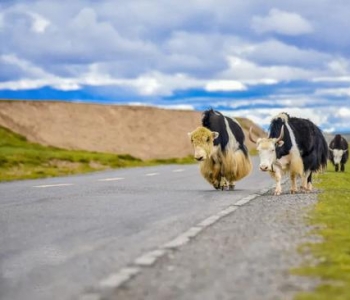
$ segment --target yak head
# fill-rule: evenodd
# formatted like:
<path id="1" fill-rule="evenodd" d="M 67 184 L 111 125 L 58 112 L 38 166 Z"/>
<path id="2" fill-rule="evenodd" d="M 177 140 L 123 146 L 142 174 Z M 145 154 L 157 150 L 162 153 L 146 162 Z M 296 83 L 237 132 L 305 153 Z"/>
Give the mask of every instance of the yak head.
<path id="1" fill-rule="evenodd" d="M 282 125 L 281 131 L 279 137 L 277 138 L 258 138 L 256 141 L 252 136 L 252 127 L 250 128 L 249 133 L 249 138 L 252 142 L 256 144 L 256 148 L 258 151 L 260 160 L 260 164 L 259 166 L 260 170 L 265 172 L 268 171 L 273 171 L 273 166 L 276 162 L 277 158 L 276 154 L 276 150 L 278 147 L 282 147 L 284 143 L 283 139 L 284 125 Z"/>
<path id="2" fill-rule="evenodd" d="M 204 127 L 199 127 L 193 131 L 188 133 L 189 136 L 191 140 L 191 143 L 194 149 L 194 158 L 198 161 L 203 161 L 209 158 L 211 154 L 214 150 L 214 145 L 213 141 L 219 136 L 219 132 L 214 132 Z"/>

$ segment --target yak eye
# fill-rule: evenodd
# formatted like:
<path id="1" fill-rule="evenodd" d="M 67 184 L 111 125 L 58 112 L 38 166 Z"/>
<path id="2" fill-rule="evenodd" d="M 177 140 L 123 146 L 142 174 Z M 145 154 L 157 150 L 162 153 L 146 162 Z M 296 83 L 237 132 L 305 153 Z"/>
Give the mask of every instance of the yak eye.
<path id="1" fill-rule="evenodd" d="M 206 141 L 207 141 L 208 144 L 210 142 L 210 138 L 208 136 Z"/>
<path id="2" fill-rule="evenodd" d="M 271 152 L 275 152 L 275 149 L 271 149 Z"/>

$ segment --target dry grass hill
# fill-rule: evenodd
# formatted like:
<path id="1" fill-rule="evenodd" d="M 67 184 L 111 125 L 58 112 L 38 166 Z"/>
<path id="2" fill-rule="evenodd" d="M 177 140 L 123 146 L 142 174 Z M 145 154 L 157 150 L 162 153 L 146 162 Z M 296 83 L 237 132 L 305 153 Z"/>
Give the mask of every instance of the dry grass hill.
<path id="1" fill-rule="evenodd" d="M 128 154 L 143 159 L 181 158 L 192 154 L 192 149 L 186 133 L 201 125 L 201 111 L 168 110 L 151 107 L 133 106 L 105 105 L 44 101 L 0 101 L 0 125 L 24 136 L 30 141 L 66 149 L 83 150 L 121 154 Z M 253 126 L 253 132 L 255 136 L 263 136 L 264 131 L 243 116 L 239 120 L 246 134 L 250 126 Z M 254 147 L 247 138 L 247 145 L 250 149 Z"/>

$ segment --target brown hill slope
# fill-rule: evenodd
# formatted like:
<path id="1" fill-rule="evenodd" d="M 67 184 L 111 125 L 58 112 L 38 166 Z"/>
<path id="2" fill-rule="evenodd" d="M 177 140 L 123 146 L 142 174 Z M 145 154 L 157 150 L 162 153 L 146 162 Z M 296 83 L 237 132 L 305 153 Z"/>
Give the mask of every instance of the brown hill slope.
<path id="1" fill-rule="evenodd" d="M 184 157 L 193 153 L 187 134 L 201 124 L 201 112 L 195 111 L 169 110 L 150 107 L 132 106 L 104 105 L 43 101 L 0 101 L 0 125 L 25 136 L 31 141 L 67 149 L 78 149 L 102 152 L 109 152 L 121 154 L 129 154 L 144 159 Z M 243 118 L 239 119 L 247 134 L 247 128 L 253 123 L 249 120 Z M 253 124 L 255 134 L 260 136 L 264 134 L 262 129 Z M 248 148 L 252 147 L 251 143 L 247 141 Z"/>

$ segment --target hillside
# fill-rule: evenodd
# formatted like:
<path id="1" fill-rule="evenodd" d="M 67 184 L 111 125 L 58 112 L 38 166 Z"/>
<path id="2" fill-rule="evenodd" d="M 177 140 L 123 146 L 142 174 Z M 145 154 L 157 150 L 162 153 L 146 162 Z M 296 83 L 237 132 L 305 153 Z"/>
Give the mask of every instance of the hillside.
<path id="1" fill-rule="evenodd" d="M 73 150 L 83 150 L 121 154 L 128 154 L 143 159 L 161 159 L 185 157 L 192 154 L 192 149 L 186 132 L 191 131 L 201 124 L 201 112 L 195 111 L 169 110 L 150 107 L 88 104 L 45 101 L 0 101 L 0 125 L 24 136 L 30 141 L 50 146 Z M 264 134 L 263 130 L 246 118 L 239 119 L 246 134 L 250 126 L 254 126 L 254 134 L 260 136 Z M 247 139 L 247 145 L 250 150 L 253 146 Z"/>

